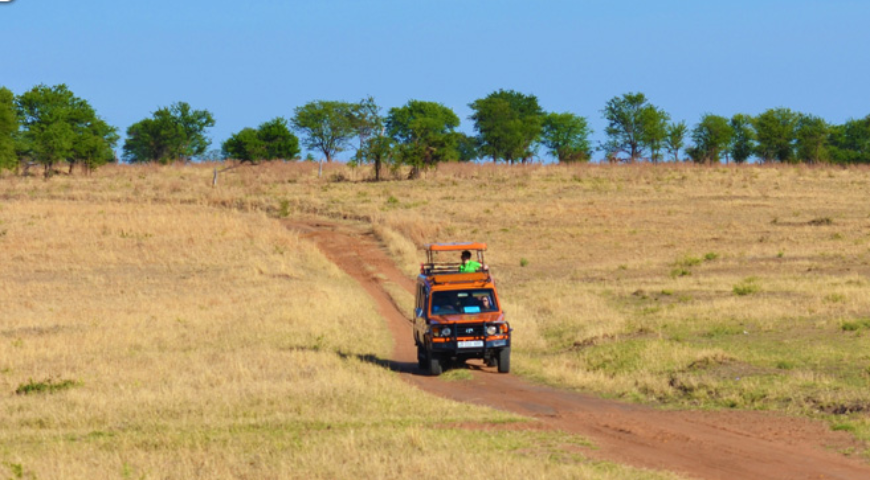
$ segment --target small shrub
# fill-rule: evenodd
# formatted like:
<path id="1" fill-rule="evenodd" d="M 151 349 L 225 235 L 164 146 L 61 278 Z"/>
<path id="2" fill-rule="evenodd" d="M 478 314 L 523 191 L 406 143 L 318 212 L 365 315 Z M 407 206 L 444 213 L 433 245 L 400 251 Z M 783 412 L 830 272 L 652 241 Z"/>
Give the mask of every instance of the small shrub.
<path id="1" fill-rule="evenodd" d="M 289 208 L 290 204 L 289 200 L 283 198 L 280 202 L 278 214 L 279 217 L 284 218 L 288 217 L 290 215 L 290 211 Z"/>
<path id="2" fill-rule="evenodd" d="M 856 331 L 860 329 L 860 325 L 858 322 L 850 321 L 843 321 L 840 326 L 842 331 Z"/>
<path id="3" fill-rule="evenodd" d="M 521 258 L 520 261 L 520 266 L 522 267 L 526 267 L 529 263 L 529 261 L 525 258 Z"/>
<path id="4" fill-rule="evenodd" d="M 793 362 L 785 360 L 781 360 L 776 363 L 776 368 L 782 370 L 792 370 L 795 366 Z"/>
<path id="5" fill-rule="evenodd" d="M 742 296 L 750 295 L 758 292 L 760 288 L 757 283 L 757 279 L 754 277 L 748 277 L 733 287 L 733 292 L 735 295 Z"/>
<path id="6" fill-rule="evenodd" d="M 707 261 L 711 261 L 716 260 L 719 256 L 717 253 L 713 252 L 709 252 L 704 255 L 704 260 Z"/>
<path id="7" fill-rule="evenodd" d="M 686 276 L 690 276 L 691 275 L 691 271 L 685 268 L 676 268 L 671 271 L 670 276 L 673 278 Z"/>
<path id="8" fill-rule="evenodd" d="M 393 206 L 398 205 L 400 202 L 397 198 L 392 195 L 390 195 L 386 201 L 387 204 Z"/>
<path id="9" fill-rule="evenodd" d="M 79 384 L 76 381 L 70 380 L 61 380 L 57 381 L 50 379 L 38 382 L 34 382 L 31 378 L 28 383 L 19 385 L 15 392 L 18 395 L 26 395 L 40 393 L 53 393 L 71 388 Z"/>

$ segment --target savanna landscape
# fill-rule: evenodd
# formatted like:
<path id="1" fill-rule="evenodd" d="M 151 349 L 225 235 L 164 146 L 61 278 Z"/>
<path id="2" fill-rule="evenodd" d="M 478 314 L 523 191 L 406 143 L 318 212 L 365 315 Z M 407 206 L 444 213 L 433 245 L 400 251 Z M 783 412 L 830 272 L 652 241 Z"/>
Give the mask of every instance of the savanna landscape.
<path id="1" fill-rule="evenodd" d="M 442 478 L 460 471 L 464 478 L 720 478 L 698 471 L 619 460 L 589 436 L 542 425 L 546 419 L 432 393 L 473 387 L 489 373 L 462 366 L 447 371 L 434 388 L 419 387 L 419 374 L 394 368 L 395 351 L 413 340 L 395 336 L 369 293 L 321 249 L 310 233 L 318 223 L 370 235 L 407 279 L 416 274 L 425 243 L 474 240 L 488 243 L 487 258 L 514 331 L 512 379 L 661 411 L 698 412 L 728 421 L 729 412 L 761 412 L 774 423 L 805 422 L 823 431 L 815 448 L 861 470 L 868 469 L 870 354 L 870 206 L 866 201 L 870 170 L 861 166 L 636 164 L 512 165 L 443 163 L 408 181 L 404 172 L 375 183 L 369 169 L 327 163 L 319 177 L 316 163 L 274 162 L 223 171 L 214 186 L 214 165 L 107 165 L 86 176 L 0 176 L 0 412 L 0 474 L 12 478 Z M 414 297 L 396 281 L 372 269 L 396 308 L 410 318 Z"/>

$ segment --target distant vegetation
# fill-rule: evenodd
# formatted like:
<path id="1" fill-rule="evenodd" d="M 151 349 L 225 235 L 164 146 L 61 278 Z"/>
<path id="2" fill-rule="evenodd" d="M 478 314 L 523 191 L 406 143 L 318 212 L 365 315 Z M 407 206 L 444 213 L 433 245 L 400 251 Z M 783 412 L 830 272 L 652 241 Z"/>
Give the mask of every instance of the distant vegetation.
<path id="1" fill-rule="evenodd" d="M 159 108 L 146 118 L 127 127 L 122 159 L 132 163 L 166 163 L 199 159 L 228 159 L 251 164 L 273 160 L 296 160 L 300 154 L 300 143 L 330 163 L 338 153 L 355 150 L 351 164 L 372 164 L 376 180 L 381 178 L 382 168 L 410 167 L 410 176 L 443 162 L 481 160 L 529 163 L 545 152 L 563 163 L 589 161 L 596 150 L 609 162 L 642 162 L 689 161 L 702 164 L 743 163 L 755 158 L 762 163 L 870 164 L 870 115 L 837 125 L 816 116 L 782 107 L 768 109 L 755 116 L 739 112 L 728 117 L 706 112 L 690 130 L 685 121 L 673 121 L 669 113 L 650 102 L 643 93 L 631 92 L 609 99 L 601 113 L 606 122 L 606 141 L 596 146 L 590 145 L 588 119 L 569 112 L 545 112 L 534 95 L 500 89 L 470 103 L 475 136 L 457 132 L 461 119 L 448 107 L 432 101 L 412 100 L 385 113 L 372 96 L 357 102 L 316 100 L 295 108 L 291 118 L 278 117 L 255 128 L 247 127 L 231 135 L 218 150 L 208 150 L 211 143 L 206 130 L 216 124 L 209 110 L 196 110 L 183 101 Z M 67 165 L 71 174 L 76 164 L 86 173 L 104 164 L 119 161 L 114 152 L 119 140 L 118 129 L 101 119 L 87 101 L 75 96 L 66 85 L 39 85 L 18 96 L 0 86 L 0 168 L 27 175 L 32 166 L 41 166 L 48 178 L 59 164 Z"/>

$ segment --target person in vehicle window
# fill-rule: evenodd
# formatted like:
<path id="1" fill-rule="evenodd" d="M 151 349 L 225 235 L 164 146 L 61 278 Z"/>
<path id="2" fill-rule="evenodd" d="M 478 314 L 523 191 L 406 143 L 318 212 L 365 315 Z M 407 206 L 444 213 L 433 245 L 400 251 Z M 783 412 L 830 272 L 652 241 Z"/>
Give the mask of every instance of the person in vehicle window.
<path id="1" fill-rule="evenodd" d="M 480 300 L 480 305 L 481 311 L 487 311 L 492 310 L 494 309 L 491 301 L 489 297 L 490 296 L 483 296 Z"/>
<path id="2" fill-rule="evenodd" d="M 461 253 L 461 264 L 459 268 L 459 273 L 470 273 L 479 271 L 481 269 L 482 265 L 478 262 L 471 260 L 471 251 L 466 250 Z"/>

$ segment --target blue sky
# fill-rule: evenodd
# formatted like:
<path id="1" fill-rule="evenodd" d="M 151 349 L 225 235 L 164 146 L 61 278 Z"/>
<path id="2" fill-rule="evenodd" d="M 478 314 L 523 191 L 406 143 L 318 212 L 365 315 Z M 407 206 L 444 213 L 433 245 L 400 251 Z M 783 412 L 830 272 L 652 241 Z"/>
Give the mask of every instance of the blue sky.
<path id="1" fill-rule="evenodd" d="M 129 125 L 174 102 L 184 101 L 215 114 L 216 126 L 209 131 L 215 149 L 232 133 L 278 116 L 291 117 L 294 108 L 312 100 L 358 100 L 371 94 L 385 110 L 413 99 L 439 102 L 453 109 L 462 119 L 461 131 L 473 132 L 468 104 L 502 87 L 536 95 L 544 110 L 574 113 L 586 117 L 594 130 L 593 143 L 604 140 L 601 110 L 610 98 L 629 92 L 643 92 L 652 103 L 693 127 L 702 114 L 758 113 L 777 106 L 817 115 L 835 124 L 870 114 L 870 2 L 862 0 L 718 0 L 574 0 L 415 0 L 225 1 L 14 0 L 0 5 L 0 30 L 5 46 L 0 54 L 0 84 L 19 94 L 38 84 L 66 83 L 76 95 L 89 101 L 103 118 L 124 132 Z"/>

